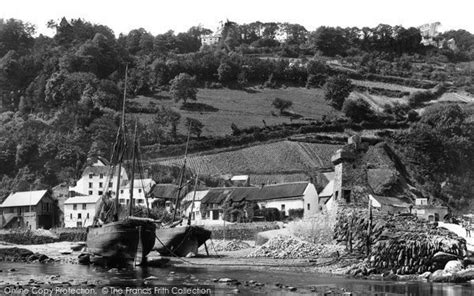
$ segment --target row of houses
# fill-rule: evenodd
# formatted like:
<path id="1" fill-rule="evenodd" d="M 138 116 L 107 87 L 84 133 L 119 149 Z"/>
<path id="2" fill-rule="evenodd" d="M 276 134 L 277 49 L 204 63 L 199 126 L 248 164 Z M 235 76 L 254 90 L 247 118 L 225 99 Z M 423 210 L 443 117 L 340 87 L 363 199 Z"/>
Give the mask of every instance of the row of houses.
<path id="1" fill-rule="evenodd" d="M 398 194 L 389 195 L 380 193 L 397 192 L 388 190 L 387 184 L 396 189 L 405 186 L 403 178 L 395 173 L 388 160 L 384 162 L 380 159 L 388 158 L 384 146 L 375 146 L 361 153 L 359 137 L 352 137 L 344 148 L 337 151 L 333 156 L 334 173 L 327 174 L 329 181 L 318 194 L 314 183 L 308 181 L 284 183 L 258 186 L 250 186 L 248 176 L 234 176 L 234 187 L 210 188 L 188 192 L 180 202 L 183 217 L 190 217 L 194 224 L 213 224 L 225 221 L 236 222 L 257 221 L 265 218 L 265 212 L 269 209 L 281 216 L 296 216 L 305 219 L 313 218 L 333 210 L 335 204 L 355 205 L 369 201 L 375 209 L 392 214 L 411 213 L 423 219 L 435 221 L 443 220 L 448 212 L 447 207 L 433 205 L 428 203 L 428 199 L 422 196 L 407 196 L 406 192 L 398 191 Z M 114 178 L 119 172 L 110 172 L 110 167 L 106 161 L 100 158 L 95 162 L 87 167 L 75 185 L 68 188 L 63 186 L 64 191 L 46 190 L 14 193 L 7 197 L 0 206 L 0 228 L 49 228 L 54 226 L 73 227 L 86 227 L 92 224 L 101 195 L 108 193 L 112 197 L 116 196 L 118 190 L 120 204 L 125 206 L 130 204 L 130 192 L 132 185 L 125 171 L 121 171 L 121 183 L 116 185 Z M 177 186 L 172 184 L 156 184 L 150 179 L 135 179 L 133 185 L 134 205 L 152 207 L 157 205 L 172 213 L 177 196 Z"/>

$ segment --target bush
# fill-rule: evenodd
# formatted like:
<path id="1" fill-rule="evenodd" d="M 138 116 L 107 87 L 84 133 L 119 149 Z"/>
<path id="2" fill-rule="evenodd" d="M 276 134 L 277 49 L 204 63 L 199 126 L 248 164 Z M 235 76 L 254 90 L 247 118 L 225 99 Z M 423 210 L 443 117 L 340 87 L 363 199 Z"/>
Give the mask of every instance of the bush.
<path id="1" fill-rule="evenodd" d="M 255 216 L 263 216 L 266 222 L 267 221 L 280 221 L 282 217 L 281 212 L 276 208 L 262 208 L 264 209 L 256 210 L 255 212 Z"/>
<path id="2" fill-rule="evenodd" d="M 358 100 L 346 100 L 343 105 L 342 111 L 346 114 L 346 116 L 353 120 L 354 122 L 358 123 L 364 120 L 372 120 L 374 117 L 374 113 L 369 104 L 364 100 L 360 98 L 356 99 Z"/>
<path id="3" fill-rule="evenodd" d="M 292 219 L 299 219 L 303 218 L 304 214 L 304 209 L 300 208 L 301 209 L 290 209 L 289 212 L 289 218 Z"/>

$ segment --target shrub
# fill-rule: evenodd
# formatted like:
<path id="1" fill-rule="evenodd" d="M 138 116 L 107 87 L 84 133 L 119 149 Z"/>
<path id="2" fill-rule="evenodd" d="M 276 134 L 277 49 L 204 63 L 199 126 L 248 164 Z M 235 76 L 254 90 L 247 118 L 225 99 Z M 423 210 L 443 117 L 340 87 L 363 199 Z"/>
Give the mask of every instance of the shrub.
<path id="1" fill-rule="evenodd" d="M 273 106 L 280 111 L 280 115 L 281 114 L 285 111 L 284 110 L 289 108 L 292 106 L 293 102 L 289 100 L 282 99 L 277 97 L 277 98 L 274 99 L 272 103 Z"/>
<path id="2" fill-rule="evenodd" d="M 290 209 L 289 212 L 289 218 L 294 219 L 299 219 L 303 218 L 304 213 L 304 209 L 300 208 L 298 209 Z"/>
<path id="3" fill-rule="evenodd" d="M 355 100 L 346 100 L 343 105 L 342 111 L 346 114 L 346 116 L 353 120 L 354 122 L 358 123 L 364 120 L 372 120 L 374 116 L 374 113 L 369 104 L 364 100 L 360 98 L 359 98 Z"/>

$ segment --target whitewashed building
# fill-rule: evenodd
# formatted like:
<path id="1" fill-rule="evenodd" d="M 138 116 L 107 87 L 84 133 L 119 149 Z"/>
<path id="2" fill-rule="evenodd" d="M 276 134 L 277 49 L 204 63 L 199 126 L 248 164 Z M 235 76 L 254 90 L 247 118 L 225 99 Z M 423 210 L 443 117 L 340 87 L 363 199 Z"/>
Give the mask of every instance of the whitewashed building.
<path id="1" fill-rule="evenodd" d="M 115 172 L 110 176 L 109 176 L 111 168 L 106 160 L 102 158 L 98 158 L 96 162 L 85 168 L 81 177 L 74 186 L 69 187 L 70 196 L 78 195 L 101 195 L 108 191 L 114 196 L 116 191 L 117 181 L 118 167 L 115 168 Z M 126 184 L 128 181 L 128 176 L 125 169 L 121 168 L 121 184 Z"/>
<path id="2" fill-rule="evenodd" d="M 199 190 L 197 191 L 191 191 L 185 196 L 181 202 L 183 206 L 184 210 L 184 214 L 187 220 L 191 215 L 191 224 L 195 224 L 200 225 L 204 224 L 202 215 L 201 210 L 201 201 L 203 197 L 207 194 L 209 190 Z M 194 205 L 192 204 L 194 200 Z"/>
<path id="3" fill-rule="evenodd" d="M 95 214 L 101 197 L 98 195 L 90 195 L 86 196 L 78 196 L 67 199 L 64 203 L 64 224 L 66 228 L 81 227 L 87 227 L 92 225 Z"/>
<path id="4" fill-rule="evenodd" d="M 140 206 L 146 206 L 146 195 L 152 188 L 155 183 L 152 179 L 148 178 L 149 179 L 135 179 L 133 183 L 133 197 L 135 205 Z M 119 193 L 119 203 L 123 205 L 129 205 L 130 201 L 130 194 L 131 182 L 127 182 L 126 185 L 122 186 Z M 148 202 L 150 208 L 151 206 L 154 200 L 154 199 L 149 197 Z"/>

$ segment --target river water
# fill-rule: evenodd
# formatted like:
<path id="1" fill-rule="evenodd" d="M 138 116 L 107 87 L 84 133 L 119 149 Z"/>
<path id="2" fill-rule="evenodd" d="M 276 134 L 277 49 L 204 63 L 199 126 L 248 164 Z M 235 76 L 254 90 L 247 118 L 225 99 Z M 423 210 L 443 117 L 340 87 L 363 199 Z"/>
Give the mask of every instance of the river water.
<path id="1" fill-rule="evenodd" d="M 73 279 L 76 284 L 100 280 L 99 287 L 142 287 L 162 285 L 210 285 L 215 289 L 214 295 L 277 295 L 344 295 L 345 291 L 353 293 L 345 295 L 431 295 L 439 296 L 474 295 L 474 284 L 454 284 L 419 282 L 407 282 L 364 280 L 324 274 L 306 273 L 299 271 L 279 271 L 221 267 L 185 267 L 177 265 L 165 268 L 131 268 L 107 270 L 99 267 L 67 264 L 29 264 L 0 262 L 0 295 L 8 294 L 5 289 L 9 284 L 27 279 L 48 278 L 59 275 L 61 279 L 66 280 Z M 229 278 L 239 281 L 240 285 L 213 282 L 220 278 Z M 246 286 L 245 282 L 252 280 L 264 286 L 256 286 L 252 283 Z M 295 287 L 296 291 L 291 291 L 283 286 L 290 286 Z M 7 272 L 13 268 L 14 272 Z"/>

